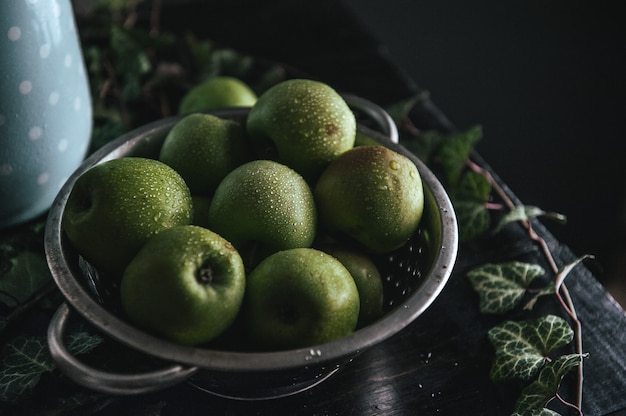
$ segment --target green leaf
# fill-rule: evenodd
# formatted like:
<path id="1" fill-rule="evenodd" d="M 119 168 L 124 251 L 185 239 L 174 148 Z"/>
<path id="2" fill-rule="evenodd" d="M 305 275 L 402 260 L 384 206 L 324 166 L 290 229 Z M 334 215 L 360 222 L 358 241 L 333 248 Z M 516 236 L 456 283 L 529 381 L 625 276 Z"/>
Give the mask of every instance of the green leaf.
<path id="1" fill-rule="evenodd" d="M 197 68 L 200 73 L 207 73 L 206 68 L 210 67 L 212 52 L 214 48 L 212 43 L 206 40 L 200 41 L 191 33 L 185 35 L 185 41 L 190 50 L 194 66 Z M 201 80 L 197 78 L 196 83 L 200 82 Z"/>
<path id="2" fill-rule="evenodd" d="M 591 259 L 596 258 L 592 255 L 583 255 L 572 262 L 562 267 L 558 272 L 555 279 L 556 283 L 555 284 L 556 288 L 560 288 L 560 287 L 565 279 L 574 268 L 583 261 L 587 259 Z"/>
<path id="3" fill-rule="evenodd" d="M 532 281 L 537 277 L 544 275 L 545 271 L 540 265 L 518 262 L 513 262 L 497 264 L 486 264 L 469 271 L 467 275 L 475 291 L 478 293 L 480 301 L 480 310 L 482 313 L 501 314 L 511 310 L 520 302 Z"/>
<path id="4" fill-rule="evenodd" d="M 78 332 L 74 332 L 69 335 L 69 340 L 67 346 L 68 350 L 74 355 L 78 355 L 87 353 L 97 346 L 103 341 L 102 337 L 97 335 L 93 335 L 83 331 Z"/>
<path id="5" fill-rule="evenodd" d="M 124 81 L 121 88 L 122 98 L 126 100 L 134 100 L 141 96 L 142 83 L 141 76 L 147 73 L 151 70 L 151 63 L 144 48 L 136 40 L 133 36 L 133 32 L 117 25 L 112 25 L 111 30 L 110 39 L 114 57 L 116 73 L 121 75 Z"/>
<path id="6" fill-rule="evenodd" d="M 2 365 L 0 369 L 0 401 L 14 403 L 35 387 L 44 373 L 54 371 L 56 365 L 49 351 L 46 341 L 43 337 L 36 337 L 20 337 L 7 344 L 4 348 L 2 356 Z M 76 332 L 69 335 L 68 350 L 75 355 L 87 353 L 102 342 L 102 337 L 95 335 L 91 335 L 85 332 Z"/>
<path id="7" fill-rule="evenodd" d="M 52 371 L 55 367 L 44 339 L 37 337 L 31 337 L 27 338 L 21 337 L 6 345 L 3 354 L 2 367 L 0 370 L 0 401 L 10 402 L 14 402 L 26 392 L 30 391 L 39 381 L 43 373 Z"/>
<path id="8" fill-rule="evenodd" d="M 264 92 L 272 86 L 280 82 L 285 80 L 287 76 L 285 68 L 279 65 L 275 64 L 270 67 L 263 72 L 255 83 L 250 85 L 253 90 L 260 96 Z"/>
<path id="9" fill-rule="evenodd" d="M 20 251 L 11 261 L 11 265 L 8 271 L 0 276 L 0 301 L 11 307 L 16 306 L 27 300 L 52 278 L 46 262 L 42 255 L 29 251 Z"/>
<path id="10" fill-rule="evenodd" d="M 235 50 L 226 48 L 224 49 L 219 49 L 215 50 L 212 56 L 212 61 L 215 66 L 217 71 L 222 74 L 227 74 L 242 78 L 252 68 L 254 63 L 253 59 L 249 56 L 241 54 Z"/>
<path id="11" fill-rule="evenodd" d="M 496 233 L 500 231 L 506 224 L 518 221 L 528 221 L 538 217 L 547 217 L 563 223 L 567 222 L 564 215 L 552 212 L 548 212 L 535 206 L 527 206 L 521 205 L 515 207 L 500 220 L 493 232 Z"/>
<path id="12" fill-rule="evenodd" d="M 434 130 L 420 132 L 420 133 L 417 137 L 402 141 L 403 146 L 416 155 L 418 158 L 426 163 L 430 164 L 434 155 L 437 153 L 442 143 L 446 140 L 446 136 L 439 132 Z"/>
<path id="13" fill-rule="evenodd" d="M 517 411 L 516 411 L 510 416 L 561 416 L 559 413 L 549 409 L 545 408 L 538 408 L 536 409 L 525 409 Z"/>
<path id="14" fill-rule="evenodd" d="M 479 140 L 482 138 L 482 126 L 475 126 L 465 131 L 448 136 L 441 144 L 437 155 L 440 162 L 449 188 L 454 189 L 458 184 L 462 174 L 466 166 L 466 162 L 469 158 L 470 154 Z"/>
<path id="15" fill-rule="evenodd" d="M 462 200 L 454 200 L 453 204 L 457 218 L 459 230 L 459 238 L 460 242 L 470 241 L 475 238 L 483 234 L 489 227 L 491 223 L 491 219 L 489 213 L 485 207 L 485 203 L 479 203 L 474 201 Z"/>
<path id="16" fill-rule="evenodd" d="M 196 75 L 193 83 L 198 84 L 209 78 L 220 75 L 228 75 L 244 79 L 245 75 L 253 69 L 254 65 L 254 60 L 251 56 L 243 54 L 236 50 L 228 48 L 216 48 L 214 44 L 209 40 L 198 40 L 193 34 L 189 33 L 185 36 L 185 41 L 190 50 Z"/>
<path id="17" fill-rule="evenodd" d="M 563 377 L 569 370 L 580 365 L 581 361 L 586 355 L 574 354 L 564 355 L 551 362 L 548 362 L 541 370 L 537 379 L 532 383 L 523 389 L 521 394 L 516 403 L 515 407 L 516 411 L 522 411 L 525 409 L 535 409 L 544 407 L 551 400 L 556 396 Z"/>
<path id="18" fill-rule="evenodd" d="M 491 192 L 491 184 L 486 176 L 478 172 L 470 170 L 464 173 L 461 177 L 458 185 L 454 190 L 453 199 L 472 201 L 484 204 L 488 202 Z"/>
<path id="19" fill-rule="evenodd" d="M 397 124 L 401 124 L 401 121 L 406 118 L 409 114 L 412 108 L 419 102 L 430 97 L 428 91 L 421 91 L 407 99 L 394 103 L 390 105 L 385 108 L 386 111 L 392 118 Z"/>
<path id="20" fill-rule="evenodd" d="M 544 364 L 549 353 L 558 348 L 568 344 L 573 339 L 573 331 L 565 320 L 555 315 L 547 315 L 540 318 L 518 322 L 514 321 L 507 321 L 489 330 L 488 335 L 489 340 L 496 350 L 496 355 L 490 373 L 491 378 L 495 381 L 511 379 L 529 380 L 534 377 Z"/>

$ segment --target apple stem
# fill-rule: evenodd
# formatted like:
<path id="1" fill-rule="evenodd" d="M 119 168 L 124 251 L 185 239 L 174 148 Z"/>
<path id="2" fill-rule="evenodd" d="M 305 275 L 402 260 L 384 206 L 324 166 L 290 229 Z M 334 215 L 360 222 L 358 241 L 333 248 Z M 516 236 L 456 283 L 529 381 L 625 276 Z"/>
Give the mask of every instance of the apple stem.
<path id="1" fill-rule="evenodd" d="M 211 263 L 207 260 L 196 270 L 196 280 L 200 283 L 204 285 L 208 285 L 208 284 L 212 283 L 214 276 L 213 272 L 213 268 L 211 267 Z"/>

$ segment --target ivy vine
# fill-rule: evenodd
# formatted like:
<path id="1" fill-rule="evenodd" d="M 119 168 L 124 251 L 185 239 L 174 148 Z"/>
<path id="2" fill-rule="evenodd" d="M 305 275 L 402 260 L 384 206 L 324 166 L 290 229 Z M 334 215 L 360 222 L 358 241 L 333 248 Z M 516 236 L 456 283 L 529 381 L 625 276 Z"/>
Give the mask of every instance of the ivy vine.
<path id="1" fill-rule="evenodd" d="M 478 297 L 479 309 L 482 314 L 503 315 L 521 307 L 522 311 L 531 311 L 541 297 L 550 296 L 556 299 L 569 320 L 553 315 L 517 320 L 507 320 L 490 329 L 487 336 L 495 351 L 490 376 L 493 381 L 519 380 L 526 383 L 515 405 L 513 416 L 530 416 L 559 415 L 548 407 L 550 402 L 556 399 L 582 415 L 583 361 L 588 355 L 582 351 L 582 327 L 564 281 L 572 269 L 590 256 L 583 256 L 559 269 L 545 241 L 533 230 L 532 221 L 539 218 L 565 223 L 567 218 L 561 214 L 544 210 L 538 207 L 514 204 L 504 191 L 485 169 L 473 162 L 471 156 L 476 145 L 482 137 L 482 130 L 479 125 L 463 131 L 447 134 L 437 131 L 421 132 L 410 124 L 407 114 L 409 106 L 404 103 L 390 108 L 399 125 L 412 136 L 402 143 L 438 173 L 451 198 L 457 217 L 461 243 L 468 242 L 487 233 L 499 233 L 509 223 L 518 222 L 526 229 L 528 237 L 539 246 L 550 268 L 548 273 L 540 265 L 514 261 L 495 264 L 483 264 L 469 271 L 467 276 Z M 578 368 L 577 403 L 567 403 L 559 393 L 562 379 L 572 368 Z M 574 342 L 575 354 L 563 354 L 561 348 Z M 504 213 L 495 225 L 490 213 L 495 210 Z M 492 196 L 499 198 L 500 203 L 493 203 Z M 419 97 L 414 97 L 410 102 L 414 103 Z"/>

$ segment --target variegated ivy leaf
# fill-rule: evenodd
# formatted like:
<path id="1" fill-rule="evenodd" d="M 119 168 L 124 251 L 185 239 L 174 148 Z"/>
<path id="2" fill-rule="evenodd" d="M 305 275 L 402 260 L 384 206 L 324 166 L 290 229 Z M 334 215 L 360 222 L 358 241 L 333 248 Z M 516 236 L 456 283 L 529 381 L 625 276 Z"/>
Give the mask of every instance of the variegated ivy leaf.
<path id="1" fill-rule="evenodd" d="M 531 220 L 531 219 L 539 217 L 547 217 L 562 223 L 566 223 L 566 218 L 564 215 L 552 212 L 548 212 L 535 206 L 529 206 L 521 205 L 515 207 L 504 216 L 498 223 L 492 233 L 498 233 L 506 224 L 517 221 Z"/>
<path id="2" fill-rule="evenodd" d="M 538 265 L 514 261 L 512 262 L 497 264 L 486 264 L 476 268 L 467 273 L 470 282 L 479 296 L 480 311 L 483 313 L 501 314 L 511 310 L 520 302 L 530 284 L 535 278 L 544 274 L 544 269 Z"/>
<path id="3" fill-rule="evenodd" d="M 459 238 L 460 242 L 470 241 L 484 233 L 489 228 L 491 221 L 489 214 L 485 208 L 485 204 L 473 201 L 465 200 L 455 200 L 453 203 L 458 224 L 459 230 Z"/>
<path id="4" fill-rule="evenodd" d="M 553 361 L 546 364 L 539 373 L 537 380 L 525 387 L 522 392 L 516 403 L 516 411 L 521 411 L 524 409 L 541 409 L 551 400 L 556 396 L 563 376 L 571 369 L 579 365 L 584 355 L 576 354 L 564 355 Z"/>
<path id="5" fill-rule="evenodd" d="M 51 371 L 55 368 L 44 340 L 32 337 L 34 338 L 21 338 L 6 346 L 3 355 L 2 367 L 0 373 L 0 399 L 4 401 L 12 402 L 23 393 L 33 388 L 39 381 L 41 374 Z"/>
<path id="6" fill-rule="evenodd" d="M 2 352 L 2 360 L 0 364 L 0 401 L 11 402 L 17 401 L 21 396 L 30 391 L 35 387 L 44 373 L 54 370 L 56 366 L 44 338 L 34 337 L 21 337 L 14 340 L 5 346 Z M 101 337 L 83 332 L 71 333 L 67 349 L 73 354 L 83 354 L 89 352 L 102 341 Z"/>
<path id="7" fill-rule="evenodd" d="M 565 320 L 555 315 L 547 315 L 540 318 L 521 321 L 506 321 L 488 331 L 488 338 L 496 351 L 490 374 L 491 378 L 495 381 L 513 379 L 529 380 L 536 375 L 546 361 L 550 352 L 571 342 L 574 332 Z"/>

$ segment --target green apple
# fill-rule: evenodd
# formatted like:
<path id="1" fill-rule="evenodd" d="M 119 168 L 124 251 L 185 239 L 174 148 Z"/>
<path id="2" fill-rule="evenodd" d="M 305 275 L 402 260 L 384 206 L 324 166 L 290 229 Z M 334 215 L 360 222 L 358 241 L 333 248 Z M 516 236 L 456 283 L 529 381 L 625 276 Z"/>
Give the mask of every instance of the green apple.
<path id="1" fill-rule="evenodd" d="M 173 169 L 164 163 L 151 159 L 136 157 L 129 157 L 106 161 L 84 172 L 76 181 L 69 195 L 63 215 L 63 228 L 69 240 L 79 253 L 94 266 L 119 278 L 125 267 L 150 237 L 172 226 L 189 224 L 193 217 L 193 207 L 190 192 L 183 178 Z"/>
<path id="2" fill-rule="evenodd" d="M 237 122 L 208 114 L 195 113 L 186 116 L 175 124 L 166 137 L 162 145 L 159 156 L 159 160 L 174 168 L 185 180 L 192 194 L 210 196 L 224 176 L 236 167 L 249 160 L 244 127 Z"/>
<path id="3" fill-rule="evenodd" d="M 348 270 L 335 258 L 321 251 L 310 248 L 297 248 L 278 252 L 265 259 L 249 274 L 242 312 L 247 326 L 247 333 L 254 346 L 263 350 L 282 350 L 317 345 L 334 340 L 349 334 L 355 329 L 359 313 L 359 296 L 357 288 Z"/>
<path id="4" fill-rule="evenodd" d="M 360 303 L 360 308 L 359 319 L 357 325 L 358 328 L 365 326 L 380 318 L 383 314 L 383 304 L 384 298 L 382 277 L 377 267 L 370 257 L 362 252 L 355 249 L 336 245 L 328 245 L 320 248 L 325 252 L 339 260 L 350 273 L 354 280 L 359 293 Z"/>
<path id="5" fill-rule="evenodd" d="M 232 107 L 250 107 L 254 105 L 257 99 L 257 95 L 248 85 L 238 78 L 226 76 L 215 76 L 195 86 L 188 91 L 182 99 L 179 108 L 179 114 L 216 109 Z"/>
<path id="6" fill-rule="evenodd" d="M 424 201 L 423 186 L 419 172 L 413 162 L 406 157 L 384 146 L 358 146 L 344 153 L 334 160 L 324 171 L 315 185 L 314 193 L 321 225 L 329 232 L 348 237 L 374 253 L 385 253 L 399 248 L 414 234 L 420 222 L 423 212 Z"/>
<path id="7" fill-rule="evenodd" d="M 188 225 L 174 227 L 160 233 L 149 240 L 128 265 L 122 277 L 120 292 L 123 311 L 134 324 L 143 329 L 175 342 L 186 345 L 197 345 L 207 343 L 225 331 L 233 322 L 239 312 L 245 291 L 245 272 L 241 258 L 235 248 L 226 240 L 217 234 L 202 227 Z"/>
<path id="8" fill-rule="evenodd" d="M 257 148 L 264 149 L 268 147 L 277 154 L 278 160 L 296 170 L 310 182 L 314 181 L 325 167 L 338 155 L 353 147 L 356 133 L 356 117 L 343 98 L 328 85 L 317 81 L 301 79 L 291 79 L 275 85 L 262 94 L 250 111 L 246 125 L 248 133 Z"/>
<path id="9" fill-rule="evenodd" d="M 317 223 L 317 217 L 315 204 L 311 189 L 302 177 L 292 169 L 275 161 L 263 160 L 255 160 L 238 167 L 226 176 L 215 191 L 209 210 L 209 228 L 226 238 L 240 251 L 246 266 L 253 267 L 262 259 L 272 253 L 290 248 L 309 247 L 315 238 Z"/>

